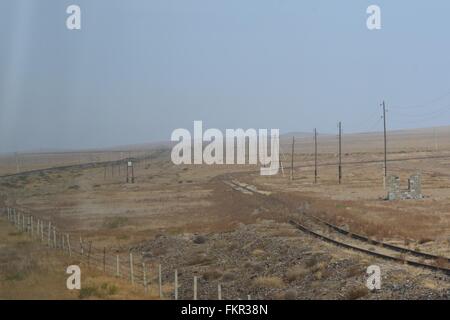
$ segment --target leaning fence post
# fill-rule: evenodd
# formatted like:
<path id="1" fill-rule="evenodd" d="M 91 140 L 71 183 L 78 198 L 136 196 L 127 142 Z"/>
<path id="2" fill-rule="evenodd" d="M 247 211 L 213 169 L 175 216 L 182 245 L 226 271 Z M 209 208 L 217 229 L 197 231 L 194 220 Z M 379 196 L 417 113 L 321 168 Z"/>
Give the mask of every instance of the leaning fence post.
<path id="1" fill-rule="evenodd" d="M 222 300 L 222 294 L 221 285 L 219 282 L 218 287 L 218 300 Z"/>
<path id="2" fill-rule="evenodd" d="M 146 267 L 145 262 L 142 263 L 143 273 L 143 277 L 144 289 L 144 293 L 147 294 L 148 292 L 148 288 L 146 272 Z"/>
<path id="3" fill-rule="evenodd" d="M 159 286 L 159 295 L 161 299 L 163 297 L 162 290 L 162 267 L 160 263 L 158 269 Z"/>
<path id="4" fill-rule="evenodd" d="M 193 291 L 193 300 L 197 300 L 197 276 L 194 276 Z"/>
<path id="5" fill-rule="evenodd" d="M 174 290 L 174 296 L 175 300 L 178 300 L 178 274 L 176 269 L 175 268 L 175 273 Z"/>
<path id="6" fill-rule="evenodd" d="M 129 257 L 130 269 L 130 280 L 133 285 L 134 285 L 134 280 L 133 263 L 133 256 L 131 252 L 130 253 Z"/>

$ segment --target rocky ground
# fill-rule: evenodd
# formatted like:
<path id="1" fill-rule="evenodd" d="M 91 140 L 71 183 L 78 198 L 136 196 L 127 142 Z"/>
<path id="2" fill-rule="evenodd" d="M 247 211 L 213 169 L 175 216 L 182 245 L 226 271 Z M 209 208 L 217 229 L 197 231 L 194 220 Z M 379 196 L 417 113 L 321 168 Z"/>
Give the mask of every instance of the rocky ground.
<path id="1" fill-rule="evenodd" d="M 449 277 L 445 275 L 381 260 L 339 248 L 303 234 L 289 225 L 266 220 L 252 225 L 242 225 L 232 232 L 210 234 L 160 235 L 133 248 L 133 250 L 142 252 L 146 261 L 152 265 L 162 264 L 163 283 L 173 288 L 174 270 L 178 269 L 179 285 L 179 297 L 185 300 L 193 297 L 193 277 L 198 276 L 198 298 L 203 299 L 217 299 L 218 283 L 222 285 L 222 297 L 226 299 L 247 299 L 249 294 L 252 299 L 448 299 L 450 294 Z M 382 271 L 382 290 L 370 292 L 366 287 L 366 267 L 374 264 L 380 266 Z M 170 298 L 173 293 L 169 289 L 166 295 Z"/>

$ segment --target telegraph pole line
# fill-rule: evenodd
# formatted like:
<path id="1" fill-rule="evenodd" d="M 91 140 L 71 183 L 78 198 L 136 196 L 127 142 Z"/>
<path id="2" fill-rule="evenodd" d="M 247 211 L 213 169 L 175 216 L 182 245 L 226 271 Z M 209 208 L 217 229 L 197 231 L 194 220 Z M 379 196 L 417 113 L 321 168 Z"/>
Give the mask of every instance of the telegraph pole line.
<path id="1" fill-rule="evenodd" d="M 338 176 L 339 184 L 341 184 L 342 176 L 342 152 L 341 154 L 342 148 L 342 129 L 341 122 L 339 122 L 339 159 L 338 172 Z"/>
<path id="2" fill-rule="evenodd" d="M 318 174 L 317 167 L 317 131 L 315 127 L 314 132 L 314 142 L 315 158 L 314 157 L 315 164 L 315 168 L 314 172 L 315 176 L 314 179 L 314 183 L 317 183 L 317 178 Z"/>
<path id="3" fill-rule="evenodd" d="M 291 161 L 291 171 L 290 180 L 293 180 L 294 162 L 294 145 L 295 139 L 293 135 L 292 140 L 292 144 Z"/>
<path id="4" fill-rule="evenodd" d="M 386 187 L 387 171 L 387 143 L 386 124 L 386 110 L 385 101 L 383 101 L 382 105 L 383 109 L 383 113 L 384 129 L 384 184 Z"/>

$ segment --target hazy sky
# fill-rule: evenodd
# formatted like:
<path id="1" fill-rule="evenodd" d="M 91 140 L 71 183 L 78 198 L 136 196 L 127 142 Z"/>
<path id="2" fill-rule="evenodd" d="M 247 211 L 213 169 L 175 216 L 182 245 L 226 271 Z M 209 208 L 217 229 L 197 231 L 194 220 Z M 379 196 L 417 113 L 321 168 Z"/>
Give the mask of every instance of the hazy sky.
<path id="1" fill-rule="evenodd" d="M 450 4 L 449 0 L 419 1 L 374 1 L 224 0 L 70 0 L 0 0 L 0 152 L 31 149 L 97 147 L 168 140 L 174 128 L 193 128 L 193 120 L 203 120 L 205 128 L 279 128 L 281 132 L 310 131 L 316 126 L 320 132 L 335 133 L 337 121 L 342 120 L 345 132 L 381 129 L 379 104 L 385 98 L 389 109 L 388 124 L 390 129 L 450 124 L 450 18 Z M 382 8 L 382 31 L 369 31 L 366 27 L 366 8 L 372 3 Z M 82 30 L 71 31 L 66 28 L 66 7 L 71 4 L 80 5 L 82 12 Z"/>

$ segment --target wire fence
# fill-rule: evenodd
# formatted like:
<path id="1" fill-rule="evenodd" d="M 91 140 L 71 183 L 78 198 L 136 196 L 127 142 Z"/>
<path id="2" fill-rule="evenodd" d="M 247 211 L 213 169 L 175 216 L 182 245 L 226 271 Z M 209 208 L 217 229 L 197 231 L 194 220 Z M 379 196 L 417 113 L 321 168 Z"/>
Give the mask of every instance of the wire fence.
<path id="1" fill-rule="evenodd" d="M 81 236 L 77 237 L 63 231 L 50 221 L 43 219 L 17 208 L 6 207 L 0 209 L 1 214 L 18 230 L 23 233 L 28 235 L 32 240 L 51 249 L 57 250 L 65 255 L 78 259 L 82 263 L 89 267 L 93 267 L 103 272 L 104 274 L 129 281 L 133 286 L 141 286 L 144 294 L 150 293 L 150 285 L 156 285 L 158 291 L 157 295 L 161 299 L 180 299 L 180 289 L 179 274 L 177 269 L 170 271 L 173 276 L 173 288 L 172 292 L 168 293 L 163 289 L 163 272 L 162 264 L 147 264 L 142 254 L 130 251 L 126 254 L 120 253 L 116 250 L 112 250 L 106 247 L 100 248 L 94 246 L 92 242 L 82 238 Z M 198 299 L 198 277 L 193 275 L 192 284 L 192 296 L 183 298 L 196 300 Z M 217 282 L 217 299 L 222 300 L 222 284 Z M 247 294 L 247 299 L 250 300 L 251 296 Z M 183 292 L 190 292 L 190 290 L 183 290 Z"/>

